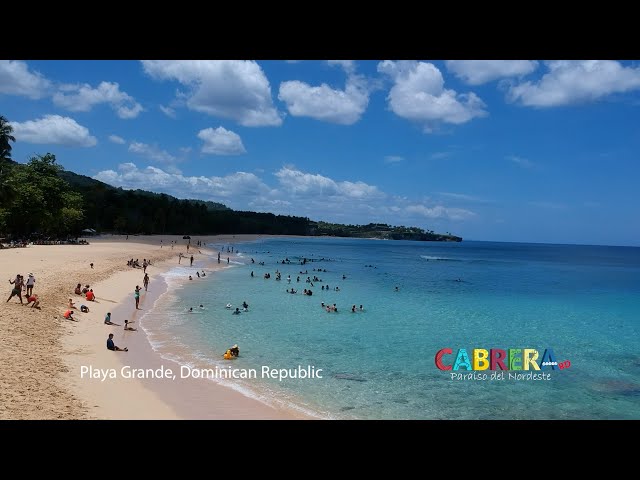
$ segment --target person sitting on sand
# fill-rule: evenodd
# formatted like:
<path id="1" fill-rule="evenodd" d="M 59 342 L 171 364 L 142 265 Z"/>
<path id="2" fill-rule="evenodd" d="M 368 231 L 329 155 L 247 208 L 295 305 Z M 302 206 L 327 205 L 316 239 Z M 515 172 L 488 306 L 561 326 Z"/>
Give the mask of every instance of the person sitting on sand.
<path id="1" fill-rule="evenodd" d="M 88 284 L 81 290 L 82 294 L 87 294 L 88 290 L 89 292 L 90 286 Z"/>
<path id="2" fill-rule="evenodd" d="M 31 305 L 31 308 L 35 308 L 40 309 L 39 305 L 40 303 L 40 301 L 38 299 L 38 295 L 34 294 L 33 294 L 25 298 L 27 301 L 26 306 L 33 302 L 33 305 Z"/>
<path id="3" fill-rule="evenodd" d="M 129 326 L 129 322 L 130 321 L 126 320 L 124 322 L 124 330 L 127 331 L 137 331 L 137 329 Z"/>
<path id="4" fill-rule="evenodd" d="M 89 301 L 95 301 L 95 295 L 92 289 L 90 289 L 86 294 L 86 299 Z"/>
<path id="5" fill-rule="evenodd" d="M 239 356 L 239 348 L 237 344 L 234 344 L 228 351 L 230 352 L 232 356 L 237 357 Z"/>
<path id="6" fill-rule="evenodd" d="M 113 341 L 113 336 L 115 336 L 111 333 L 108 338 L 107 343 L 107 349 L 113 351 L 123 351 L 127 352 L 128 348 L 127 347 L 121 348 L 115 345 Z"/>
<path id="7" fill-rule="evenodd" d="M 75 294 L 77 295 L 81 295 L 82 293 L 82 288 L 80 283 L 78 283 L 74 291 Z"/>
<path id="8" fill-rule="evenodd" d="M 69 298 L 68 307 L 70 309 L 76 309 L 76 307 L 74 303 L 71 298 Z"/>
<path id="9" fill-rule="evenodd" d="M 76 321 L 73 317 L 73 311 L 69 309 L 70 310 L 65 311 L 65 312 L 63 315 L 65 319 Z"/>
<path id="10" fill-rule="evenodd" d="M 81 305 L 80 307 L 80 311 L 83 313 L 89 313 L 89 308 L 85 305 Z"/>
<path id="11" fill-rule="evenodd" d="M 112 322 L 111 319 L 111 314 L 112 313 L 108 312 L 105 317 L 104 322 L 104 324 L 110 325 L 114 325 L 119 326 L 119 325 Z"/>

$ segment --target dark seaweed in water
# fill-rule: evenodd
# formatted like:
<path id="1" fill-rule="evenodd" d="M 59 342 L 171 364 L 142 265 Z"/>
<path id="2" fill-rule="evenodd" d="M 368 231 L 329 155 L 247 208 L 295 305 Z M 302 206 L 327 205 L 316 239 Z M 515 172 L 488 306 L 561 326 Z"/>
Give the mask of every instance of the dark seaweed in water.
<path id="1" fill-rule="evenodd" d="M 615 395 L 628 396 L 636 396 L 640 395 L 640 385 L 630 382 L 619 380 L 602 380 L 591 387 L 596 391 Z"/>
<path id="2" fill-rule="evenodd" d="M 333 375 L 334 378 L 354 381 L 361 382 L 366 382 L 367 380 L 365 379 L 352 374 L 342 373 L 338 374 Z"/>

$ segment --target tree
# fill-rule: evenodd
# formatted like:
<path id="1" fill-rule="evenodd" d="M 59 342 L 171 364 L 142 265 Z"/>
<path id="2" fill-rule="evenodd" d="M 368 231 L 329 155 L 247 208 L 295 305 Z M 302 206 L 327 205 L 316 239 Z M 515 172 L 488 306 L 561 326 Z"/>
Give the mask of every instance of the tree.
<path id="1" fill-rule="evenodd" d="M 10 195 L 3 204 L 0 213 L 0 220 L 5 228 L 14 235 L 21 237 L 27 237 L 36 232 L 46 235 L 57 237 L 79 233 L 81 221 L 83 217 L 82 204 L 82 198 L 78 193 L 71 191 L 68 183 L 58 175 L 64 169 L 57 164 L 55 156 L 51 154 L 33 156 L 26 165 L 17 165 L 7 174 L 7 184 L 10 191 Z"/>
<path id="2" fill-rule="evenodd" d="M 15 142 L 16 140 L 14 136 L 12 136 L 13 131 L 13 127 L 9 124 L 7 119 L 3 116 L 0 116 L 0 162 L 11 159 L 11 153 L 12 147 L 9 142 Z"/>
<path id="3" fill-rule="evenodd" d="M 4 116 L 0 116 L 0 205 L 2 205 L 8 197 L 10 193 L 5 177 L 8 172 L 8 161 L 11 157 L 11 151 L 12 147 L 9 142 L 15 142 L 15 137 L 12 136 L 13 128 Z M 3 213 L 0 209 L 0 217 Z"/>

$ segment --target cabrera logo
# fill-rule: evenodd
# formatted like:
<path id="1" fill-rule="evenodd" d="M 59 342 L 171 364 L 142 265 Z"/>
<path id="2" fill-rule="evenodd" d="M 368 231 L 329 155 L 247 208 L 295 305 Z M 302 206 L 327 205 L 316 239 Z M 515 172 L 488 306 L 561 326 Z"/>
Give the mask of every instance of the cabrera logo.
<path id="1" fill-rule="evenodd" d="M 487 374 L 476 374 L 475 372 L 489 370 L 493 372 L 489 380 L 505 380 L 504 372 L 498 372 L 496 370 L 509 371 L 508 379 L 523 380 L 550 380 L 550 374 L 546 373 L 533 374 L 533 371 L 562 370 L 569 368 L 572 363 L 568 360 L 558 363 L 552 349 L 546 348 L 541 358 L 538 350 L 529 348 L 510 348 L 506 350 L 494 348 L 488 349 L 476 348 L 472 350 L 473 356 L 472 361 L 465 348 L 458 349 L 457 353 L 451 365 L 451 359 L 446 357 L 453 354 L 453 349 L 444 347 L 435 354 L 435 364 L 438 369 L 444 371 L 452 371 L 451 380 L 487 380 Z M 474 372 L 473 374 L 452 373 L 461 369 Z M 518 373 L 520 371 L 531 371 L 527 374 Z"/>

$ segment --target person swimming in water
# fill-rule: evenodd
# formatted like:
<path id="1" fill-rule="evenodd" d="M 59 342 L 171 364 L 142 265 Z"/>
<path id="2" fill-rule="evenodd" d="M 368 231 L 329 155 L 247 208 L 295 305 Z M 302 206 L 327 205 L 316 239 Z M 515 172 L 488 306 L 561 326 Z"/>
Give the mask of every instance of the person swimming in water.
<path id="1" fill-rule="evenodd" d="M 235 315 L 239 315 L 241 313 L 238 306 L 237 308 L 236 306 L 236 310 L 232 313 Z"/>

